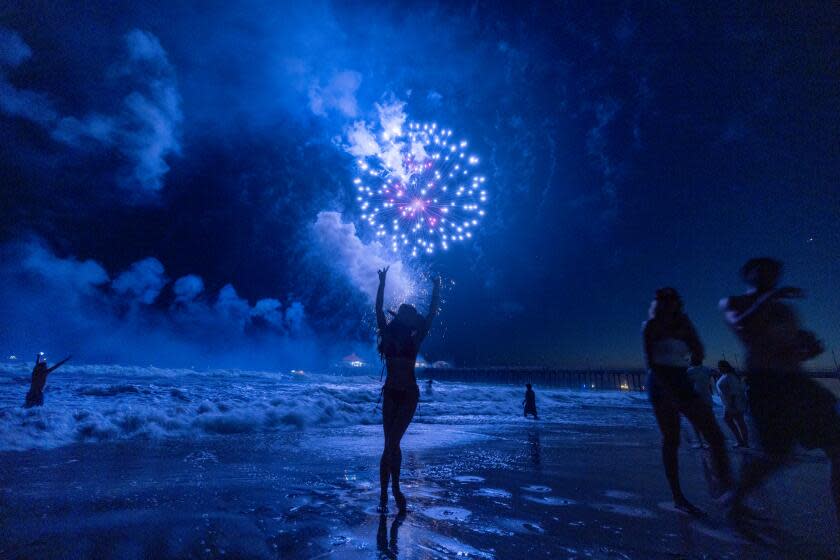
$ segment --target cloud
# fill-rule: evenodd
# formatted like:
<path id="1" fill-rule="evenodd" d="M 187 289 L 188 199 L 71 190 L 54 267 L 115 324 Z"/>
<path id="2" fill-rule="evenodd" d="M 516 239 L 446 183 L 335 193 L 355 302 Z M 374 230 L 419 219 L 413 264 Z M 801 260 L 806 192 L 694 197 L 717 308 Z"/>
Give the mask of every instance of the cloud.
<path id="1" fill-rule="evenodd" d="M 296 367 L 317 362 L 324 353 L 316 350 L 322 343 L 312 337 L 302 302 L 290 300 L 284 314 L 281 300 L 268 298 L 259 300 L 252 308 L 230 283 L 220 289 L 211 306 L 199 298 L 204 291 L 202 279 L 194 274 L 181 277 L 171 287 L 176 300 L 168 308 L 159 305 L 168 282 L 163 265 L 157 258 L 150 257 L 137 262 L 111 280 L 104 267 L 96 261 L 57 256 L 38 238 L 0 246 L 0 313 L 16 329 L 0 331 L 0 344 L 17 352 L 50 347 L 58 352 L 72 351 L 81 360 L 170 365 L 236 365 L 260 363 L 274 367 L 283 364 Z M 273 328 L 263 329 L 267 322 Z"/>
<path id="2" fill-rule="evenodd" d="M 378 123 L 368 123 L 364 121 L 356 121 L 345 129 L 345 135 L 347 142 L 344 146 L 345 151 L 358 158 L 374 157 L 381 160 L 383 167 L 391 174 L 403 181 L 408 181 L 412 173 L 406 164 L 406 156 L 410 154 L 417 161 L 423 161 L 427 156 L 422 143 L 414 143 L 408 146 L 403 140 L 403 128 L 407 120 L 407 115 L 405 111 L 405 102 L 395 99 L 379 104 L 375 104 L 378 119 Z"/>
<path id="3" fill-rule="evenodd" d="M 135 29 L 126 34 L 125 39 L 128 50 L 130 60 L 135 61 L 150 62 L 165 68 L 169 65 L 166 52 L 162 47 L 159 41 L 153 34 Z"/>
<path id="4" fill-rule="evenodd" d="M 180 153 L 181 100 L 175 77 L 175 71 L 157 37 L 147 32 L 135 29 L 125 35 L 126 54 L 123 62 L 116 66 L 111 77 L 116 88 L 129 83 L 133 88 L 123 99 L 120 110 L 113 114 L 105 114 L 93 111 L 81 117 L 59 114 L 48 94 L 14 87 L 6 76 L 6 69 L 17 67 L 32 56 L 32 51 L 16 32 L 0 27 L 0 111 L 9 116 L 27 119 L 46 128 L 57 142 L 77 148 L 117 149 L 129 164 L 117 173 L 117 183 L 135 194 L 146 195 L 155 193 L 162 188 L 165 175 L 169 171 L 168 158 Z"/>
<path id="5" fill-rule="evenodd" d="M 352 155 L 358 157 L 365 157 L 377 155 L 381 152 L 375 136 L 364 121 L 358 121 L 349 126 L 346 132 L 348 143 L 345 150 Z"/>
<path id="6" fill-rule="evenodd" d="M 173 286 L 173 292 L 175 296 L 175 303 L 188 304 L 193 302 L 204 290 L 204 284 L 202 278 L 196 275 L 190 274 L 177 279 Z"/>
<path id="7" fill-rule="evenodd" d="M 104 144 L 112 144 L 114 140 L 114 133 L 117 125 L 112 117 L 96 113 L 92 113 L 80 119 L 71 116 L 61 118 L 53 130 L 52 135 L 55 140 L 66 144 L 79 145 L 87 139 Z"/>
<path id="8" fill-rule="evenodd" d="M 150 257 L 132 264 L 130 268 L 122 273 L 113 281 L 112 286 L 115 293 L 126 298 L 131 298 L 140 303 L 148 305 L 154 302 L 167 282 L 162 263 L 154 257 Z"/>
<path id="9" fill-rule="evenodd" d="M 94 140 L 105 146 L 115 146 L 130 162 L 129 167 L 119 172 L 118 181 L 122 187 L 144 194 L 154 193 L 162 189 L 164 176 L 170 170 L 166 158 L 180 153 L 180 127 L 183 117 L 180 107 L 181 101 L 173 69 L 165 51 L 156 37 L 150 33 L 135 29 L 126 34 L 124 38 L 127 52 L 126 61 L 115 69 L 114 74 L 118 79 L 134 83 L 136 88 L 123 98 L 122 110 L 113 115 L 91 113 L 81 118 L 63 117 L 53 132 L 53 138 L 68 145 L 79 146 L 84 140 Z"/>
<path id="10" fill-rule="evenodd" d="M 595 159 L 598 168 L 603 178 L 603 192 L 610 207 L 614 206 L 616 199 L 615 183 L 618 173 L 616 165 L 609 153 L 608 131 L 611 125 L 615 120 L 621 106 L 619 102 L 611 98 L 599 101 L 595 106 L 596 125 L 587 132 L 586 145 L 588 154 Z"/>
<path id="11" fill-rule="evenodd" d="M 12 30 L 0 26 L 0 66 L 6 66 L 15 67 L 21 64 L 22 62 L 31 57 L 32 53 L 31 49 L 23 40 L 19 34 Z"/>
<path id="12" fill-rule="evenodd" d="M 324 261 L 332 270 L 350 282 L 353 286 L 366 295 L 370 303 L 374 303 L 378 282 L 377 270 L 390 266 L 386 288 L 386 305 L 393 301 L 402 302 L 409 298 L 415 291 L 407 268 L 398 257 L 389 254 L 385 248 L 377 242 L 365 243 L 357 236 L 355 224 L 343 222 L 340 213 L 332 211 L 321 211 L 318 215 L 312 230 L 316 248 L 320 251 Z"/>
<path id="13" fill-rule="evenodd" d="M 271 298 L 258 300 L 250 312 L 252 318 L 262 320 L 268 325 L 278 330 L 282 331 L 284 327 L 283 322 L 283 315 L 282 304 L 279 300 Z"/>
<path id="14" fill-rule="evenodd" d="M 428 102 L 432 105 L 438 107 L 441 103 L 443 98 L 442 94 L 434 90 L 429 90 L 429 91 L 426 97 Z"/>
<path id="15" fill-rule="evenodd" d="M 303 304 L 298 301 L 293 301 L 285 312 L 285 323 L 288 330 L 292 333 L 302 333 L 307 329 L 305 311 Z"/>
<path id="16" fill-rule="evenodd" d="M 18 88 L 11 84 L 6 74 L 8 69 L 16 68 L 32 56 L 32 50 L 23 40 L 20 35 L 12 30 L 0 26 L 0 110 L 8 116 L 23 118 L 45 126 L 53 122 L 59 116 L 48 96 L 44 93 L 31 90 Z"/>
<path id="17" fill-rule="evenodd" d="M 356 93 L 362 83 L 362 77 L 360 73 L 350 70 L 344 70 L 333 75 L 326 86 L 321 86 L 319 82 L 312 83 L 308 89 L 309 106 L 313 113 L 320 116 L 327 116 L 328 111 L 337 111 L 346 117 L 353 118 L 357 116 L 359 111 L 356 97 Z"/>
<path id="18" fill-rule="evenodd" d="M 380 125 L 385 133 L 391 135 L 398 135 L 402 134 L 402 129 L 407 119 L 405 111 L 405 102 L 394 100 L 389 102 L 375 105 L 378 113 Z"/>
<path id="19" fill-rule="evenodd" d="M 235 289 L 231 284 L 227 284 L 220 290 L 215 303 L 214 308 L 228 323 L 237 327 L 237 329 L 243 329 L 250 316 L 251 311 L 247 301 L 239 297 Z"/>
<path id="20" fill-rule="evenodd" d="M 19 262 L 19 270 L 32 274 L 53 285 L 58 286 L 72 295 L 74 302 L 81 295 L 89 295 L 94 293 L 97 288 L 109 282 L 109 276 L 103 267 L 95 261 L 91 260 L 80 261 L 72 257 L 64 259 L 59 258 L 49 251 L 44 243 L 36 238 L 26 243 L 24 248 L 13 262 Z"/>

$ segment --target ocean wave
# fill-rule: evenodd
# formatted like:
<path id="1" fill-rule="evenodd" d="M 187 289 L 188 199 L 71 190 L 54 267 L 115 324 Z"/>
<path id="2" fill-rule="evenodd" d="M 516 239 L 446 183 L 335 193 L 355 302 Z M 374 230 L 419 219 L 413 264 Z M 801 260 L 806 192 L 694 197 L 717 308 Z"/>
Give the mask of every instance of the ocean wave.
<path id="1" fill-rule="evenodd" d="M 45 394 L 45 406 L 28 409 L 21 408 L 26 388 L 17 382 L 25 368 L 19 365 L 0 367 L 0 383 L 6 386 L 0 393 L 0 451 L 48 448 L 80 442 L 232 435 L 287 430 L 379 424 L 382 412 L 375 411 L 381 390 L 377 377 L 339 377 L 320 374 L 294 375 L 289 373 L 234 370 L 201 371 L 109 366 L 68 366 L 51 375 Z M 423 387 L 415 422 L 433 424 L 477 424 L 485 422 L 521 422 L 523 390 L 517 387 L 479 384 L 436 383 L 431 393 Z M 626 422 L 626 415 L 610 414 L 609 410 L 648 409 L 645 399 L 625 393 L 537 390 L 541 416 L 552 421 L 578 421 L 569 409 L 583 411 L 595 423 Z"/>

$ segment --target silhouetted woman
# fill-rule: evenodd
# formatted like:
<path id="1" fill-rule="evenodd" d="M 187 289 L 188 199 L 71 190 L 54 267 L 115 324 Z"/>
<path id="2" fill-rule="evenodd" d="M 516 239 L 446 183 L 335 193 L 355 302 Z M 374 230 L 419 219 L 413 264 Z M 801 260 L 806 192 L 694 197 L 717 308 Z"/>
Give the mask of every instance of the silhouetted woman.
<path id="1" fill-rule="evenodd" d="M 389 324 L 383 311 L 384 291 L 388 267 L 379 271 L 379 284 L 375 306 L 379 337 L 379 351 L 385 362 L 387 375 L 383 390 L 383 413 L 384 447 L 380 463 L 380 482 L 381 486 L 380 511 L 387 509 L 388 485 L 390 479 L 394 498 L 400 511 L 406 511 L 406 500 L 400 489 L 401 450 L 400 442 L 415 413 L 419 398 L 419 391 L 415 375 L 415 365 L 420 346 L 430 328 L 439 307 L 440 278 L 435 279 L 429 313 L 423 317 L 412 305 L 402 304 Z"/>
<path id="2" fill-rule="evenodd" d="M 30 388 L 26 396 L 24 408 L 29 408 L 43 405 L 43 391 L 49 374 L 69 360 L 70 356 L 59 362 L 52 367 L 48 369 L 46 360 L 40 353 L 36 357 L 36 362 L 32 372 Z"/>
<path id="3" fill-rule="evenodd" d="M 720 493 L 730 485 L 730 467 L 723 436 L 711 409 L 696 392 L 687 372 L 689 354 L 691 365 L 701 365 L 704 357 L 704 349 L 692 323 L 684 312 L 681 298 L 674 288 L 662 288 L 657 291 L 650 309 L 650 318 L 644 323 L 643 332 L 645 358 L 649 369 L 648 392 L 662 436 L 662 457 L 666 474 L 676 508 L 691 513 L 700 511 L 688 501 L 681 489 L 678 470 L 678 449 L 680 442 L 680 414 L 684 415 L 710 445 L 716 477 L 722 488 L 714 489 Z"/>

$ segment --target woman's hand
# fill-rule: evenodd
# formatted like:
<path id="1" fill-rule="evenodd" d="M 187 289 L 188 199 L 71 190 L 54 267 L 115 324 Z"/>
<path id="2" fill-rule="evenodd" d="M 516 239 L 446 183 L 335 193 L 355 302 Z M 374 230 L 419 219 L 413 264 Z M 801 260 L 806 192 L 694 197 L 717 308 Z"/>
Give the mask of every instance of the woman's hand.
<path id="1" fill-rule="evenodd" d="M 389 270 L 390 266 L 386 266 L 384 269 L 378 270 L 378 274 L 380 283 L 383 284 L 385 283 L 388 270 Z"/>

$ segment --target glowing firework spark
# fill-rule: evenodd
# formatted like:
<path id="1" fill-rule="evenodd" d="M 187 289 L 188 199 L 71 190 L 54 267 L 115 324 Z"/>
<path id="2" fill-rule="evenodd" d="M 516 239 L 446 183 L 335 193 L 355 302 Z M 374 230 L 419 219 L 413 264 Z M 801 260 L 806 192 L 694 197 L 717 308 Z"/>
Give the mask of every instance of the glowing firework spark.
<path id="1" fill-rule="evenodd" d="M 426 124 L 410 122 L 406 133 L 399 127 L 384 131 L 381 138 L 381 150 L 377 155 L 358 160 L 359 176 L 354 179 L 363 220 L 375 228 L 377 237 L 387 241 L 393 252 L 407 251 L 414 257 L 421 253 L 432 254 L 439 248 L 447 251 L 451 244 L 472 239 L 474 229 L 485 214 L 483 207 L 487 200 L 485 177 L 477 174 L 479 158 L 466 153 L 467 141 L 454 139 L 452 130 L 438 128 L 436 123 Z"/>

